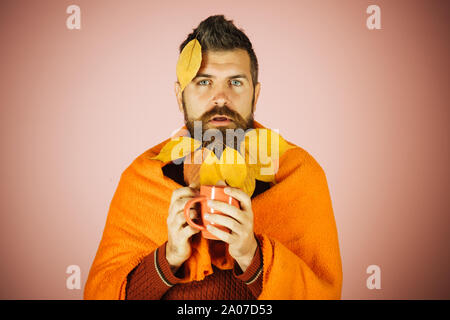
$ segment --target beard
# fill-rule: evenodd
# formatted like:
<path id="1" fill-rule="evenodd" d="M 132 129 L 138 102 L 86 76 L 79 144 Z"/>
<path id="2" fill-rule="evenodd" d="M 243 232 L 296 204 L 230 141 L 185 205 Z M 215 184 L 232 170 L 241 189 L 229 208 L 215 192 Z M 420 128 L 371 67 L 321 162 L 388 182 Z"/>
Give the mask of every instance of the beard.
<path id="1" fill-rule="evenodd" d="M 219 158 L 224 145 L 239 150 L 240 143 L 241 143 L 247 130 L 254 128 L 254 116 L 253 112 L 254 108 L 254 93 L 252 100 L 252 111 L 247 118 L 243 118 L 240 114 L 224 105 L 222 106 L 216 106 L 212 109 L 206 112 L 199 119 L 191 119 L 188 115 L 183 91 L 182 96 L 182 102 L 184 113 L 185 124 L 189 132 L 190 136 L 197 139 L 196 132 L 198 136 L 199 129 L 195 130 L 196 126 L 201 125 L 201 135 L 202 147 L 212 150 L 213 148 L 215 153 Z M 209 120 L 216 116 L 228 116 L 232 121 L 229 126 L 214 127 L 210 128 Z M 216 137 L 220 137 L 221 137 L 220 141 L 216 141 Z"/>

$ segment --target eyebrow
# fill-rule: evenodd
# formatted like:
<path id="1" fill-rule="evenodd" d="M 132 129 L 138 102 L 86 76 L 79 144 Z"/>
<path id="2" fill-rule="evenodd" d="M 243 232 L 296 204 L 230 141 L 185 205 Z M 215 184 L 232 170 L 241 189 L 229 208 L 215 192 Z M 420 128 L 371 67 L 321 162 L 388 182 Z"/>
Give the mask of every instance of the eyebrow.
<path id="1" fill-rule="evenodd" d="M 208 74 L 204 73 L 200 73 L 196 75 L 193 80 L 196 80 L 194 79 L 202 77 L 209 78 L 215 78 L 215 76 Z M 228 77 L 230 79 L 242 78 L 248 80 L 248 77 L 244 74 L 239 74 L 235 75 Z"/>

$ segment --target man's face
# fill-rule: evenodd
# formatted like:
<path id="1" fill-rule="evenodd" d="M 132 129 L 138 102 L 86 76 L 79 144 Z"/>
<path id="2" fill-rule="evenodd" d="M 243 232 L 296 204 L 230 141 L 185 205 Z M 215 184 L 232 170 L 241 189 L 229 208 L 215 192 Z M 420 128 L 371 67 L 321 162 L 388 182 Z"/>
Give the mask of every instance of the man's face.
<path id="1" fill-rule="evenodd" d="M 207 51 L 203 53 L 201 66 L 195 78 L 187 85 L 182 93 L 177 82 L 175 88 L 180 109 L 184 114 L 186 126 L 193 137 L 194 121 L 201 121 L 203 133 L 209 129 L 217 129 L 224 133 L 226 129 L 235 129 L 240 128 L 244 130 L 253 127 L 253 113 L 259 94 L 260 86 L 259 82 L 254 89 L 250 69 L 250 59 L 248 53 L 242 49 L 224 51 Z"/>

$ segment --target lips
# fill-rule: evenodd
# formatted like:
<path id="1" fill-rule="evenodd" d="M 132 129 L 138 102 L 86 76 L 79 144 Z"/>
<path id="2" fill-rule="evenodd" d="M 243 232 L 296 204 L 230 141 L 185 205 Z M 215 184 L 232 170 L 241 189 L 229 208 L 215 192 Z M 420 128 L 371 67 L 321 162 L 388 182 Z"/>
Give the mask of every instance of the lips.
<path id="1" fill-rule="evenodd" d="M 215 115 L 217 116 L 213 116 L 209 121 L 209 125 L 210 124 L 216 127 L 225 126 L 227 126 L 231 124 L 232 123 L 232 119 L 227 116 L 219 115 Z"/>
<path id="2" fill-rule="evenodd" d="M 230 118 L 226 116 L 221 115 L 217 115 L 213 117 L 209 120 L 212 121 L 216 121 L 214 122 L 219 121 L 219 122 L 222 121 L 231 121 L 231 118 Z"/>

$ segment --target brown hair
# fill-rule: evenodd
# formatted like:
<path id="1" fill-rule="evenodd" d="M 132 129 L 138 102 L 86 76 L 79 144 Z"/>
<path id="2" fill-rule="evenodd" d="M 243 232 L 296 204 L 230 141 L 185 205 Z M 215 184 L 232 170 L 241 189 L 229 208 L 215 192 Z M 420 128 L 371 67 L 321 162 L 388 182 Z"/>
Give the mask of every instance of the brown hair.
<path id="1" fill-rule="evenodd" d="M 234 24 L 232 20 L 226 20 L 224 15 L 215 15 L 209 17 L 201 22 L 193 32 L 189 34 L 186 40 L 181 44 L 179 49 L 180 53 L 190 40 L 197 38 L 202 47 L 202 51 L 210 50 L 215 51 L 222 50 L 245 49 L 249 55 L 250 59 L 250 68 L 253 84 L 254 87 L 258 81 L 258 62 L 251 43 L 249 39 L 242 30 L 237 28 Z"/>

